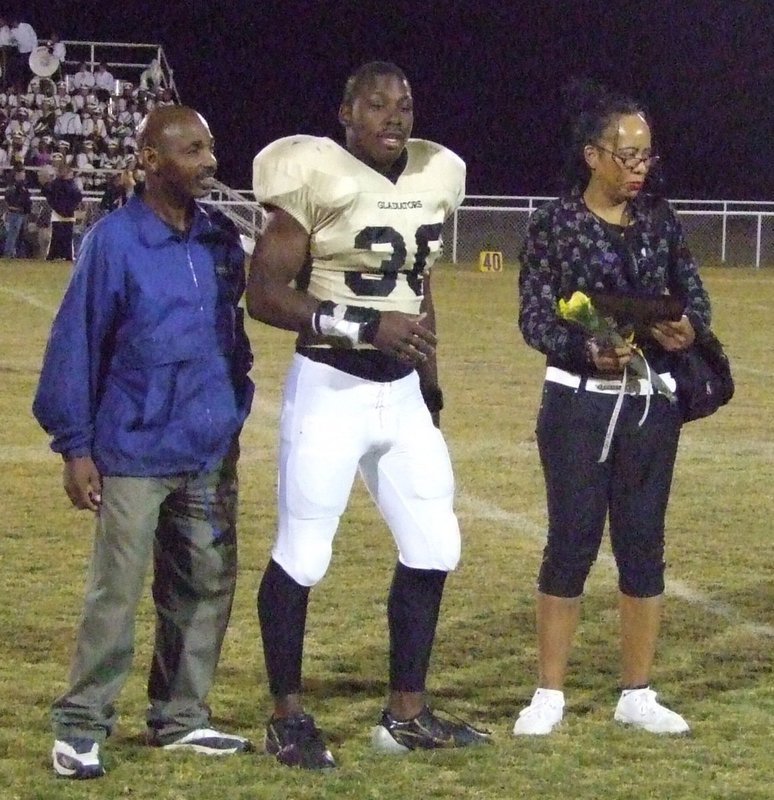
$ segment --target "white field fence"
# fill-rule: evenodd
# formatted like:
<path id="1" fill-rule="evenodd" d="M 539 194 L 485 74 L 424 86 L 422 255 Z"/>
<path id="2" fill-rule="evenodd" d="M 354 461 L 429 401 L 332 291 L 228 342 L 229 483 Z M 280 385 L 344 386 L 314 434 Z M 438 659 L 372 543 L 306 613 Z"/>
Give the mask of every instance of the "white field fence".
<path id="1" fill-rule="evenodd" d="M 737 266 L 774 267 L 774 202 L 708 201 L 678 199 L 670 201 L 678 213 L 690 248 L 699 264 Z M 526 233 L 529 216 L 536 207 L 553 198 L 546 197 L 490 196 L 471 195 L 466 198 L 462 205 L 444 227 L 443 235 L 446 258 L 454 263 L 477 263 L 481 251 L 500 251 L 506 264 L 515 264 Z M 236 221 L 242 235 L 252 237 L 262 219 L 259 206 L 252 199 L 251 192 L 233 190 L 221 183 L 212 200 Z"/>
<path id="2" fill-rule="evenodd" d="M 710 201 L 676 199 L 670 201 L 678 214 L 691 250 L 700 265 L 721 264 L 732 266 L 774 267 L 774 202 Z M 453 262 L 475 262 L 481 251 L 501 252 L 505 263 L 515 264 L 526 233 L 529 216 L 535 208 L 552 198 L 544 197 L 478 196 L 467 196 L 464 202 L 447 224 L 444 231 L 444 240 L 447 254 Z"/>
<path id="3" fill-rule="evenodd" d="M 689 246 L 700 265 L 748 266 L 774 268 L 774 202 L 672 200 L 682 223 Z M 447 222 L 443 230 L 445 257 L 454 263 L 476 263 L 482 250 L 500 252 L 506 265 L 515 265 L 526 233 L 529 214 L 549 197 L 467 196 L 463 204 Z M 234 190 L 223 184 L 218 184 L 209 201 L 223 210 L 236 224 L 245 241 L 254 239 L 261 226 L 263 217 L 260 205 L 253 200 L 251 192 Z M 41 238 L 49 224 L 50 210 L 42 197 L 35 196 L 26 237 L 29 242 L 29 255 L 40 258 Z M 105 213 L 99 207 L 100 194 L 88 192 L 77 214 L 76 240 Z M 0 212 L 5 212 L 5 202 L 0 198 Z"/>

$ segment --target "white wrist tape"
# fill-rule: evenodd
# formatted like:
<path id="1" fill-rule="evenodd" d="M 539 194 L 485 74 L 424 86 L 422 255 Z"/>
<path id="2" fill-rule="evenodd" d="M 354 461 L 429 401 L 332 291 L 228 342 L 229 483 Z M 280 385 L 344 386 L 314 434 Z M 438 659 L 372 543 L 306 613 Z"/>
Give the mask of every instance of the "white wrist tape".
<path id="1" fill-rule="evenodd" d="M 345 339 L 353 346 L 363 342 L 372 342 L 379 324 L 380 314 L 376 309 L 335 304 L 331 301 L 324 301 L 319 304 L 312 317 L 312 326 L 314 331 L 320 335 L 329 336 Z"/>

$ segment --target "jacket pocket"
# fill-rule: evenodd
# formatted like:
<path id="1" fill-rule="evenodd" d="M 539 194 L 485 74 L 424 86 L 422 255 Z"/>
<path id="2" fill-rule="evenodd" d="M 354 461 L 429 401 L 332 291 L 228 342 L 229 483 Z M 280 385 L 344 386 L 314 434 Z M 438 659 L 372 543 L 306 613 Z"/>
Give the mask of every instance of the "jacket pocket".
<path id="1" fill-rule="evenodd" d="M 118 353 L 113 365 L 112 377 L 133 406 L 131 421 L 125 420 L 124 430 L 156 429 L 162 427 L 169 421 L 177 394 L 188 392 L 185 386 L 178 386 L 181 371 L 193 362 L 203 361 L 217 349 L 213 339 L 203 331 L 189 330 L 176 337 L 165 337 L 151 336 L 140 338 L 118 348 Z"/>

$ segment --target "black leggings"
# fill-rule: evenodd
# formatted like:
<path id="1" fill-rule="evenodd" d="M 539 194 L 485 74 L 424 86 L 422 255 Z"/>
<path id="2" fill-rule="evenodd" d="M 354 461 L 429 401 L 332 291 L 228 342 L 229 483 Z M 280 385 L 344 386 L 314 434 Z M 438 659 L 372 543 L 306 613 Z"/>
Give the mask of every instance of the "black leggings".
<path id="1" fill-rule="evenodd" d="M 651 396 L 647 419 L 639 426 L 647 398 L 626 395 L 606 462 L 598 463 L 605 433 L 616 401 L 615 394 L 601 394 L 546 381 L 537 422 L 537 438 L 546 485 L 549 524 L 548 536 L 538 581 L 538 590 L 549 595 L 571 598 L 581 596 L 588 573 L 597 556 L 608 513 L 610 521 L 611 546 L 619 571 L 619 590 L 632 597 L 649 597 L 661 594 L 664 588 L 664 524 L 681 424 L 678 410 L 661 395 Z"/>

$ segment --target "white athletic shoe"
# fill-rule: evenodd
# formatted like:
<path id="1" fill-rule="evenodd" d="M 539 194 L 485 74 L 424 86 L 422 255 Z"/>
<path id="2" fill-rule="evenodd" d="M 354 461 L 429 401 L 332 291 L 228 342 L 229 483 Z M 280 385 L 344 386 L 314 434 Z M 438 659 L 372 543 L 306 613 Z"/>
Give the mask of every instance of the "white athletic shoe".
<path id="1" fill-rule="evenodd" d="M 513 735 L 549 735 L 558 724 L 562 721 L 565 702 L 563 691 L 539 688 L 535 692 L 530 704 L 520 712 L 513 729 Z"/>
<path id="2" fill-rule="evenodd" d="M 184 736 L 165 744 L 151 739 L 151 743 L 168 750 L 186 750 L 208 755 L 226 755 L 253 752 L 253 745 L 248 739 L 234 734 L 225 733 L 211 728 L 195 729 Z"/>
<path id="3" fill-rule="evenodd" d="M 656 700 L 656 692 L 647 687 L 642 689 L 623 690 L 614 714 L 614 719 L 618 722 L 640 728 L 652 733 L 661 734 L 681 734 L 688 733 L 690 729 L 687 723 L 680 715 L 660 704 Z"/>
<path id="4" fill-rule="evenodd" d="M 58 776 L 75 779 L 91 779 L 101 777 L 105 772 L 101 761 L 99 744 L 93 739 L 81 737 L 59 739 L 55 741 L 52 751 L 52 760 L 53 768 Z"/>

